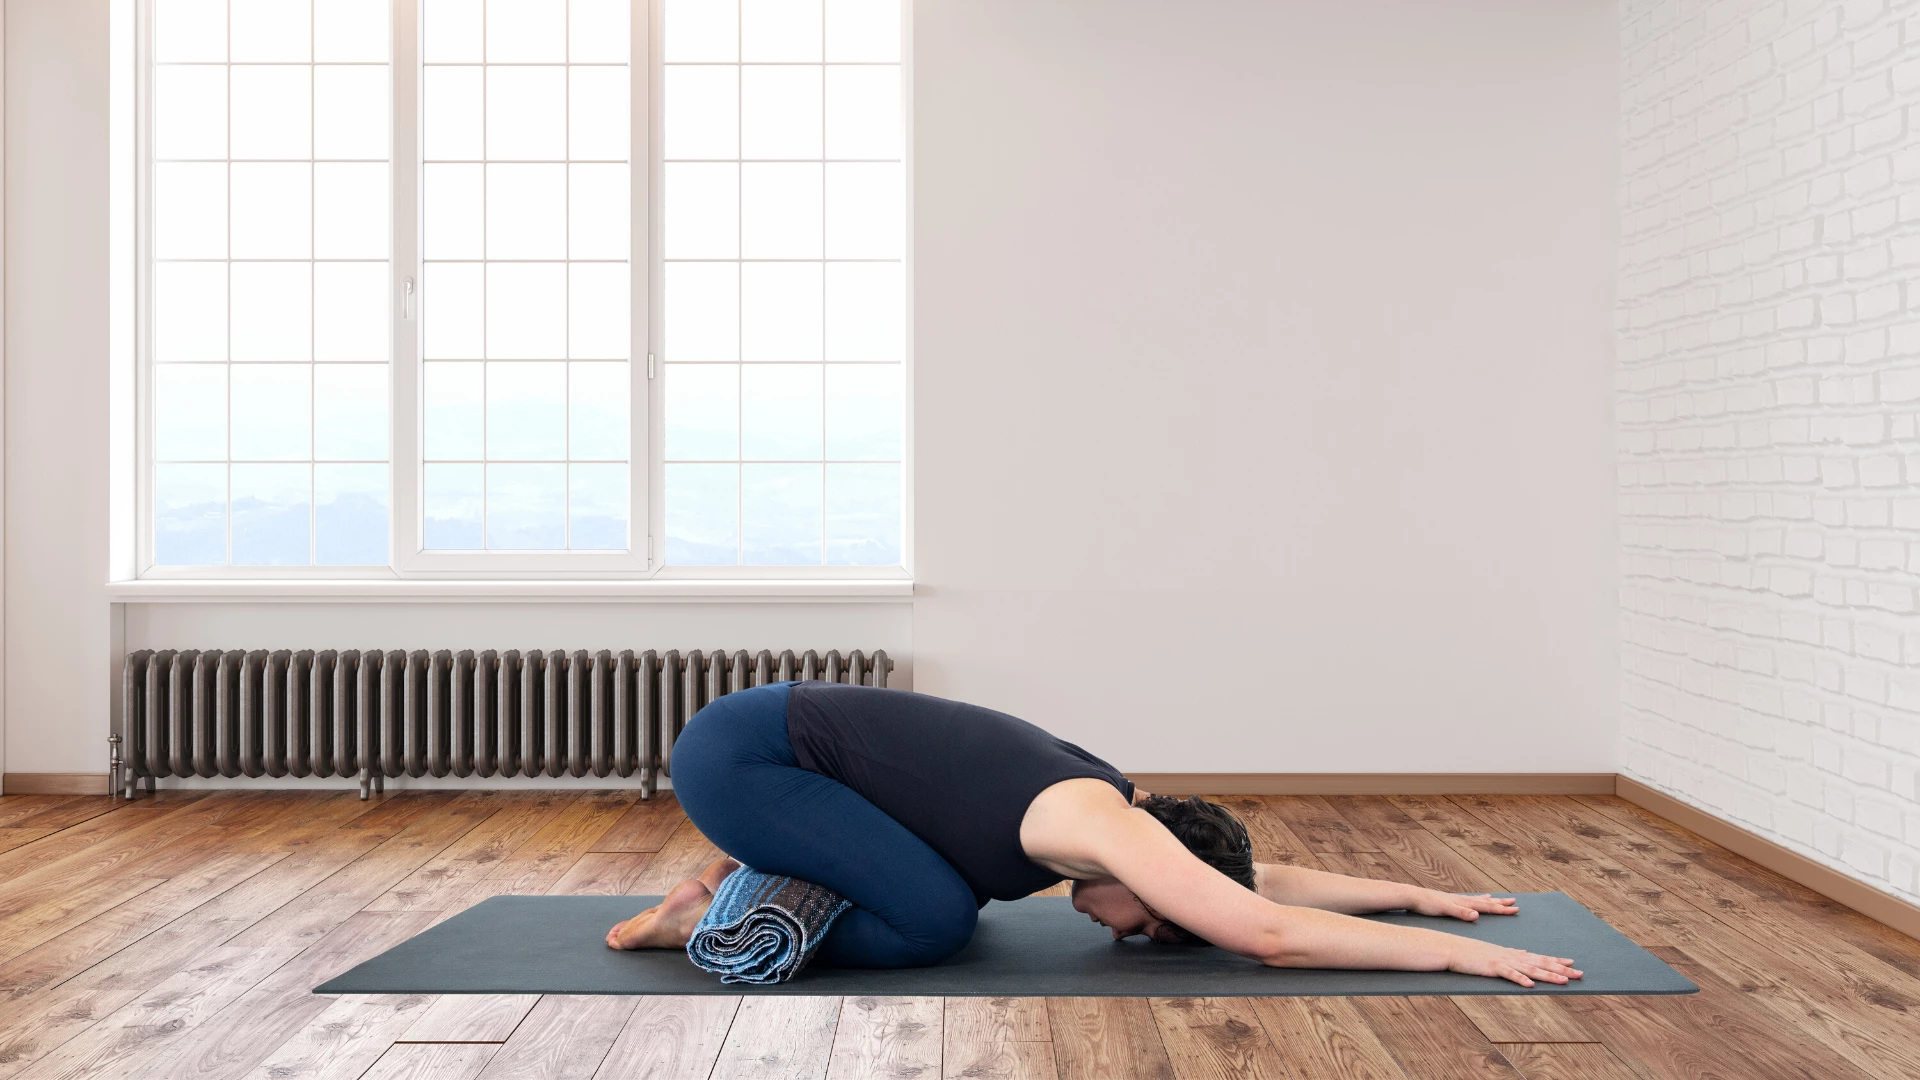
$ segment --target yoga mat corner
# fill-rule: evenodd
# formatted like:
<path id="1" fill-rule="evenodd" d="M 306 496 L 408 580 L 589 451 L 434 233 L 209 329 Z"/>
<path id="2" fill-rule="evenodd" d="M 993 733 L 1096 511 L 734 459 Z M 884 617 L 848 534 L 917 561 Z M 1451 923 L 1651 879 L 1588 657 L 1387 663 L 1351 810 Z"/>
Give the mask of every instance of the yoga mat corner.
<path id="1" fill-rule="evenodd" d="M 1137 939 L 1117 943 L 1061 897 L 1033 897 L 983 908 L 976 937 L 958 955 L 935 967 L 886 970 L 810 968 L 788 983 L 765 987 L 727 985 L 695 967 L 677 950 L 620 952 L 604 946 L 606 929 L 661 899 L 656 896 L 500 896 L 491 898 L 313 988 L 317 994 L 773 994 L 829 996 L 1131 996 L 1176 997 L 1677 994 L 1697 992 L 1693 983 L 1564 894 L 1519 893 L 1521 914 L 1464 922 L 1396 913 L 1368 917 L 1379 921 L 1425 927 L 1574 959 L 1587 977 L 1563 986 L 1541 984 L 1532 990 L 1501 980 L 1450 973 L 1270 968 L 1216 948 L 1159 945 Z"/>

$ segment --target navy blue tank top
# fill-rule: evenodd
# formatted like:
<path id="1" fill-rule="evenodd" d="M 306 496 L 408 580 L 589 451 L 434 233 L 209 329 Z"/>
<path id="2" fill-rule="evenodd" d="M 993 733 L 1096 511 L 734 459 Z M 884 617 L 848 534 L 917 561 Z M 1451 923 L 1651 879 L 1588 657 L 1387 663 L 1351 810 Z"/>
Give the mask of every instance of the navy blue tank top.
<path id="1" fill-rule="evenodd" d="M 1062 876 L 1031 861 L 1020 846 L 1019 829 L 1026 810 L 1041 791 L 1063 780 L 1088 777 L 1108 781 L 1130 802 L 1134 785 L 1110 764 L 1022 719 L 984 708 L 912 692 L 818 682 L 795 683 L 788 698 L 788 734 L 800 767 L 846 784 L 930 845 L 958 871 L 982 905 L 989 899 L 1014 900 L 1059 882 Z"/>

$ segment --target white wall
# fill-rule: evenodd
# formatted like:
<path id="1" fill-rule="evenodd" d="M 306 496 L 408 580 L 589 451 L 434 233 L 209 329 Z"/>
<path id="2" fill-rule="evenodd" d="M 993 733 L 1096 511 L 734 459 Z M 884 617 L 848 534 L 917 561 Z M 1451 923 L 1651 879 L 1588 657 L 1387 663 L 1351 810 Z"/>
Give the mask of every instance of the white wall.
<path id="1" fill-rule="evenodd" d="M 907 625 L 889 605 L 814 607 L 814 618 L 869 620 L 845 634 L 909 635 L 914 686 L 1024 713 L 1134 770 L 1269 771 L 1612 770 L 1617 737 L 1610 385 L 1617 31 L 1606 0 L 1325 3 L 1307 0 L 920 1 L 915 19 L 917 596 Z M 98 771 L 102 759 L 111 628 L 100 584 L 106 575 L 106 35 L 100 0 L 9 0 L 11 206 L 9 379 L 8 770 Z M 477 641 L 470 608 L 212 607 L 129 611 L 127 643 L 238 645 L 237 630 L 279 642 L 364 639 L 338 619 L 403 617 L 421 636 Z M 721 641 L 772 641 L 805 606 L 717 605 L 698 615 Z M 665 609 L 628 606 L 624 609 L 634 636 L 654 640 Z M 544 639 L 502 606 L 485 626 Z M 544 604 L 543 626 L 564 625 L 569 609 Z"/>
<path id="2" fill-rule="evenodd" d="M 107 20 L 104 0 L 7 0 L 5 7 L 5 365 L 4 480 L 6 769 L 11 772 L 104 772 L 110 682 L 108 610 L 99 589 L 107 573 L 107 100 Z"/>
<path id="3" fill-rule="evenodd" d="M 1623 654 L 1623 771 L 1871 884 L 1920 899 L 1920 630 L 1914 619 L 1920 557 L 1920 154 L 1912 126 L 1920 100 L 1920 18 L 1913 5 L 1720 2 L 1675 4 L 1630 0 L 1623 19 L 1625 149 L 1619 413 L 1625 620 Z"/>
<path id="4" fill-rule="evenodd" d="M 921 1 L 915 24 L 917 687 L 1020 712 L 1139 771 L 1612 771 L 1616 755 L 1615 562 L 1610 404 L 1617 32 L 1606 0 L 1331 3 L 1308 0 Z"/>

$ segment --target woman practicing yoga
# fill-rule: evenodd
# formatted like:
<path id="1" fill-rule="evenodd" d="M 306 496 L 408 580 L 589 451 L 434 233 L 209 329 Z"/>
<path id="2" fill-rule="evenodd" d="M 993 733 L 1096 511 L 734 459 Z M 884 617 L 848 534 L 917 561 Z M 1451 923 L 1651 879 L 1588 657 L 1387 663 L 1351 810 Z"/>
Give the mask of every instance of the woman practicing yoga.
<path id="1" fill-rule="evenodd" d="M 843 968 L 935 965 L 961 949 L 973 934 L 979 908 L 989 899 L 1015 900 L 1071 877 L 1073 906 L 1121 938 L 1139 934 L 1164 943 L 1205 942 L 1272 966 L 1452 971 L 1507 979 L 1524 986 L 1581 977 L 1568 958 L 1537 955 L 1441 932 L 1356 919 L 1353 914 L 1400 909 L 1467 920 L 1516 912 L 1513 899 L 1460 895 L 1294 867 L 1254 863 L 1246 828 L 1223 806 L 1141 793 L 1112 766 L 1026 722 L 988 709 L 903 691 L 809 682 L 773 684 L 723 696 L 694 717 L 672 749 L 675 794 L 692 823 L 729 857 L 673 888 L 660 904 L 611 929 L 606 942 L 618 949 L 684 948 L 721 884 L 740 864 L 822 886 L 851 902 L 823 938 L 813 961 Z"/>

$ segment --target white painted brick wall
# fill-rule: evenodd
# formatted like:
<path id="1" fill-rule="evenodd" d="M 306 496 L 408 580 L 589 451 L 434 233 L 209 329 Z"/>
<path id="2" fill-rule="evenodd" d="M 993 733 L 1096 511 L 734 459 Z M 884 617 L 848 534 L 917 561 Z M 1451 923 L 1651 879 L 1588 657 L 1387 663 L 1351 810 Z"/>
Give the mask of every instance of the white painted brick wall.
<path id="1" fill-rule="evenodd" d="M 1909 901 L 1920 897 L 1920 618 L 1915 615 L 1920 563 L 1920 0 L 1623 0 L 1621 245 L 1617 392 L 1622 549 L 1623 771 Z"/>

